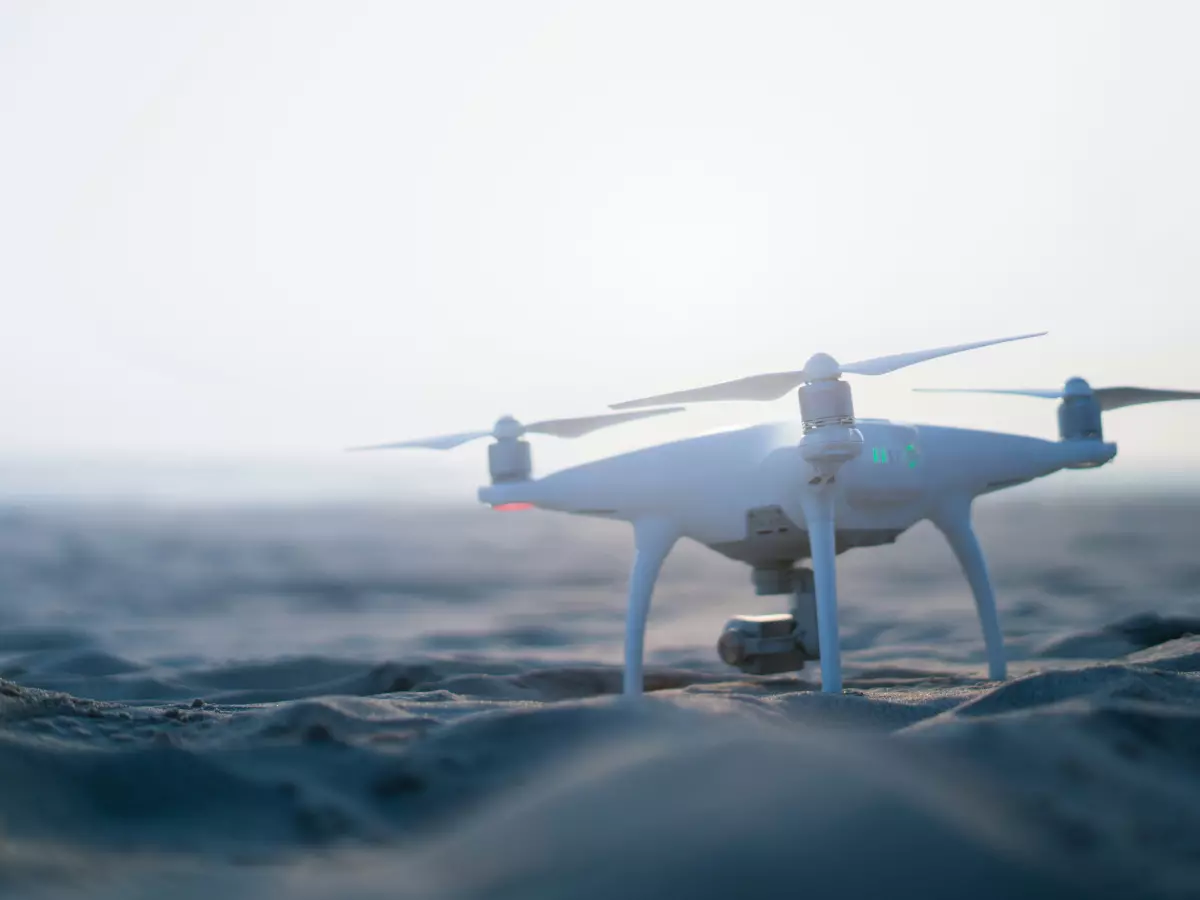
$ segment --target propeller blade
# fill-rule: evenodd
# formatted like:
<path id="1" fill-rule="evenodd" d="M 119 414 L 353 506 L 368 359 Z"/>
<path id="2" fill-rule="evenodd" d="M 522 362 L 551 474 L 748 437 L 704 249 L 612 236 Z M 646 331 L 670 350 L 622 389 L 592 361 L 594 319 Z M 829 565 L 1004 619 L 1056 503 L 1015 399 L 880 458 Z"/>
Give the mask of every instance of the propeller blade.
<path id="1" fill-rule="evenodd" d="M 627 401 L 611 405 L 611 409 L 625 409 L 659 405 L 667 403 L 725 401 L 766 401 L 778 399 L 804 382 L 804 370 L 758 375 L 703 387 Z"/>
<path id="2" fill-rule="evenodd" d="M 450 449 L 470 441 L 490 436 L 492 431 L 475 431 L 392 443 L 348 448 L 352 452 L 362 451 L 409 448 L 421 448 L 443 450 Z"/>
<path id="3" fill-rule="evenodd" d="M 842 372 L 866 375 L 879 375 L 886 374 L 911 365 L 936 358 L 983 347 L 1041 336 L 1048 332 L 1040 332 L 952 346 L 875 358 L 840 366 Z"/>
<path id="4" fill-rule="evenodd" d="M 1166 390 L 1132 387 L 1108 387 L 1094 390 L 1094 393 L 1102 410 L 1106 411 L 1139 404 L 1180 400 L 1200 399 L 1200 392 L 1190 391 Z"/>
<path id="5" fill-rule="evenodd" d="M 629 421 L 684 411 L 682 407 L 676 407 L 621 413 L 607 413 L 585 417 L 545 420 L 526 426 L 511 422 L 515 435 L 532 432 L 564 438 L 577 438 L 597 430 Z M 493 436 L 494 432 L 490 430 L 467 432 L 398 442 L 349 448 L 350 451 L 362 451 L 413 448 L 446 450 L 477 439 Z"/>
<path id="6" fill-rule="evenodd" d="M 1043 390 L 1037 389 L 965 389 L 943 388 L 915 388 L 914 392 L 937 393 L 960 393 L 983 394 L 997 394 L 1027 396 L 1048 399 L 1060 399 L 1064 396 L 1062 389 Z"/>
<path id="7" fill-rule="evenodd" d="M 703 387 L 658 395 L 612 404 L 610 408 L 618 410 L 674 403 L 727 401 L 768 401 L 780 398 L 805 382 L 807 378 L 805 370 L 756 375 Z M 997 344 L 1041 336 L 1048 332 L 1041 332 L 871 359 L 837 367 L 841 372 L 868 375 L 882 375 L 910 365 L 938 357 Z M 837 368 L 830 373 L 836 377 Z"/>
<path id="8" fill-rule="evenodd" d="M 677 406 L 665 408 L 625 413 L 608 413 L 585 417 L 545 420 L 525 426 L 525 431 L 550 435 L 562 438 L 577 438 L 597 430 L 630 421 L 683 411 L 684 407 Z"/>
<path id="9" fill-rule="evenodd" d="M 1102 411 L 1110 411 L 1128 406 L 1167 401 L 1200 399 L 1200 392 L 1129 387 L 1111 387 L 1092 390 L 1092 394 L 1098 402 Z M 941 393 L 1002 394 L 1034 397 L 1048 399 L 1063 399 L 1065 393 L 1063 389 L 1045 390 L 1023 389 L 1016 390 L 994 389 L 959 389 L 917 388 L 916 392 Z"/>

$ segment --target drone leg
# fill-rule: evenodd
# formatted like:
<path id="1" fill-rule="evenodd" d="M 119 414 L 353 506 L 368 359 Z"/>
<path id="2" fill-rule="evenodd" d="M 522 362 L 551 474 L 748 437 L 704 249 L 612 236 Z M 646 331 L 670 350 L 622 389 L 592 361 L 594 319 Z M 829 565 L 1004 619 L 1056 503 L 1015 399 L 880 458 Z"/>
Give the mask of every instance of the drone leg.
<path id="1" fill-rule="evenodd" d="M 630 579 L 625 641 L 625 662 L 623 691 L 626 696 L 640 695 L 643 690 L 643 665 L 645 628 L 654 586 L 664 561 L 678 539 L 678 531 L 669 523 L 658 520 L 648 520 L 635 523 L 635 557 Z"/>
<path id="2" fill-rule="evenodd" d="M 1005 652 L 994 593 L 984 556 L 971 522 L 970 501 L 947 504 L 930 519 L 947 539 L 971 587 L 982 628 L 989 670 L 989 679 L 1002 681 L 1007 677 Z"/>
<path id="3" fill-rule="evenodd" d="M 836 539 L 832 490 L 828 485 L 821 485 L 805 497 L 803 507 L 810 543 L 817 605 L 818 635 L 823 692 L 841 693 L 842 688 L 837 612 L 836 555 Z"/>

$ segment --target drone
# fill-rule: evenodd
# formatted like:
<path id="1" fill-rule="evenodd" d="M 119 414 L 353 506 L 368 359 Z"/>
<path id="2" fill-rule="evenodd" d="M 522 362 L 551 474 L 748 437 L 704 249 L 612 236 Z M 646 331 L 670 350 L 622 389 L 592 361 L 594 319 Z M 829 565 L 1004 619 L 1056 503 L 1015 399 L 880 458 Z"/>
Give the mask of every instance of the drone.
<path id="1" fill-rule="evenodd" d="M 980 619 L 990 681 L 1005 680 L 1007 664 L 993 585 L 971 518 L 974 499 L 1064 470 L 1100 467 L 1115 458 L 1117 446 L 1104 440 L 1101 413 L 1132 405 L 1200 398 L 1200 392 L 1124 387 L 1092 388 L 1084 378 L 1069 378 L 1060 390 L 923 389 L 948 392 L 1008 394 L 1058 400 L 1059 441 L 1013 434 L 855 417 L 851 387 L 842 375 L 879 376 L 943 356 L 1045 335 L 1039 332 L 840 364 L 830 354 L 816 353 L 799 370 L 766 374 L 613 404 L 609 413 L 574 419 L 547 420 L 525 425 L 506 415 L 492 429 L 353 449 L 423 448 L 446 449 L 489 436 L 490 484 L 477 490 L 480 502 L 500 511 L 533 508 L 631 523 L 635 550 L 629 581 L 624 650 L 623 694 L 634 696 L 643 692 L 644 635 L 654 587 L 666 557 L 686 537 L 749 567 L 756 595 L 788 595 L 788 614 L 734 617 L 727 622 L 717 642 L 718 655 L 727 664 L 753 675 L 802 670 L 807 661 L 819 661 L 823 692 L 842 692 L 835 557 L 848 550 L 890 544 L 919 521 L 928 520 L 944 535 L 966 578 Z M 794 390 L 799 400 L 799 417 L 684 438 L 533 477 L 529 432 L 572 438 L 633 419 L 679 412 L 693 403 L 778 400 Z"/>

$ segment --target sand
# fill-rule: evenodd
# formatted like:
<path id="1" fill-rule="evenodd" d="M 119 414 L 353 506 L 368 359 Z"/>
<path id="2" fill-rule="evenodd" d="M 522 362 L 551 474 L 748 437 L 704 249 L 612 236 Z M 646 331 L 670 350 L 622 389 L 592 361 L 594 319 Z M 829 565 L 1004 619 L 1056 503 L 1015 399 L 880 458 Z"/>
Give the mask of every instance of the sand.
<path id="1" fill-rule="evenodd" d="M 844 896 L 849 897 L 1193 897 L 1200 880 L 1200 614 L 1191 546 L 1198 505 L 1160 497 L 1047 509 L 1032 502 L 994 505 L 984 521 L 1015 671 L 1008 683 L 987 682 L 969 601 L 945 550 L 923 530 L 886 549 L 846 554 L 847 691 L 837 697 L 814 692 L 816 673 L 750 678 L 719 664 L 711 646 L 728 614 L 773 610 L 779 598 L 753 598 L 744 570 L 688 547 L 663 575 L 644 702 L 617 697 L 622 572 L 629 558 L 621 534 L 604 523 L 561 526 L 553 516 L 504 519 L 443 510 L 435 524 L 402 510 L 255 510 L 7 509 L 0 519 L 0 894 L 15 897 L 587 898 Z"/>

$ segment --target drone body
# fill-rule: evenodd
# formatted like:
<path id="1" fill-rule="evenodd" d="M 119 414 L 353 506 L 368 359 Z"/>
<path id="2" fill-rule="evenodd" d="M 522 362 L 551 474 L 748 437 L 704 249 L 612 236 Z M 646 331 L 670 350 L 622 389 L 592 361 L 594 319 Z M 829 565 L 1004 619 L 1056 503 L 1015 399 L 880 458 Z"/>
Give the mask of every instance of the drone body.
<path id="1" fill-rule="evenodd" d="M 641 644 L 650 593 L 659 568 L 676 541 L 686 537 L 753 568 L 756 584 L 771 582 L 770 573 L 786 573 L 813 555 L 803 498 L 812 476 L 799 445 L 803 436 L 800 422 L 779 422 L 705 435 L 634 451 L 561 471 L 536 480 L 480 488 L 478 499 L 495 507 L 517 505 L 630 522 L 634 527 L 638 555 L 631 584 L 631 614 L 626 643 L 626 693 L 637 693 L 641 683 Z M 1006 666 L 993 593 L 968 513 L 974 498 L 1069 468 L 1096 467 L 1114 458 L 1117 446 L 1096 441 L 1051 441 L 1019 435 L 858 419 L 864 452 L 840 467 L 834 499 L 835 551 L 888 544 L 916 523 L 928 519 L 946 535 L 974 592 L 987 644 L 990 678 L 1004 679 Z M 812 641 L 824 663 L 833 655 L 828 641 Z M 793 593 L 793 583 L 783 577 L 780 591 L 760 588 L 760 593 Z"/>
<path id="2" fill-rule="evenodd" d="M 680 533 L 731 558 L 759 567 L 809 558 L 808 545 L 800 496 L 811 475 L 799 448 L 801 423 L 784 421 L 687 438 L 588 463 L 525 482 L 492 485 L 479 489 L 479 501 L 495 506 L 525 504 L 549 510 L 635 523 L 647 519 L 669 519 Z M 1069 468 L 1100 465 L 1115 456 L 1115 444 L 1054 442 L 1033 437 L 872 419 L 856 421 L 864 440 L 864 453 L 843 466 L 837 477 L 836 518 L 839 550 L 890 542 L 953 496 L 969 499 Z M 750 528 L 756 509 L 780 508 L 796 527 L 767 537 Z"/>
<path id="3" fill-rule="evenodd" d="M 842 690 L 837 619 L 836 555 L 849 549 L 887 544 L 918 522 L 928 519 L 946 538 L 966 576 L 981 623 L 990 679 L 1001 680 L 1007 675 L 1003 639 L 987 564 L 970 520 L 973 499 L 1065 469 L 1098 467 L 1115 458 L 1117 447 L 1103 440 L 1101 412 L 1132 404 L 1200 398 L 1200 393 L 1123 387 L 1096 389 L 1077 378 L 1052 391 L 998 391 L 1060 400 L 1058 441 L 995 432 L 855 418 L 850 388 L 841 374 L 880 375 L 933 358 L 1036 335 L 1021 336 L 842 364 L 824 354 L 814 355 L 802 370 L 764 375 L 614 405 L 613 409 L 652 408 L 523 426 L 508 417 L 497 423 L 489 451 L 492 485 L 479 489 L 479 500 L 497 509 L 535 508 L 629 522 L 633 527 L 636 551 L 630 577 L 626 628 L 624 693 L 642 692 L 644 632 L 654 586 L 664 561 L 679 540 L 687 537 L 751 568 L 757 594 L 791 594 L 791 615 L 738 617 L 728 623 L 717 648 L 726 662 L 753 673 L 801 669 L 806 660 L 820 659 L 823 691 Z M 763 424 L 661 444 L 533 478 L 525 430 L 572 436 L 636 417 L 681 411 L 668 403 L 776 399 L 797 388 L 801 415 L 796 420 Z M 449 447 L 490 433 L 473 432 L 389 446 Z"/>

